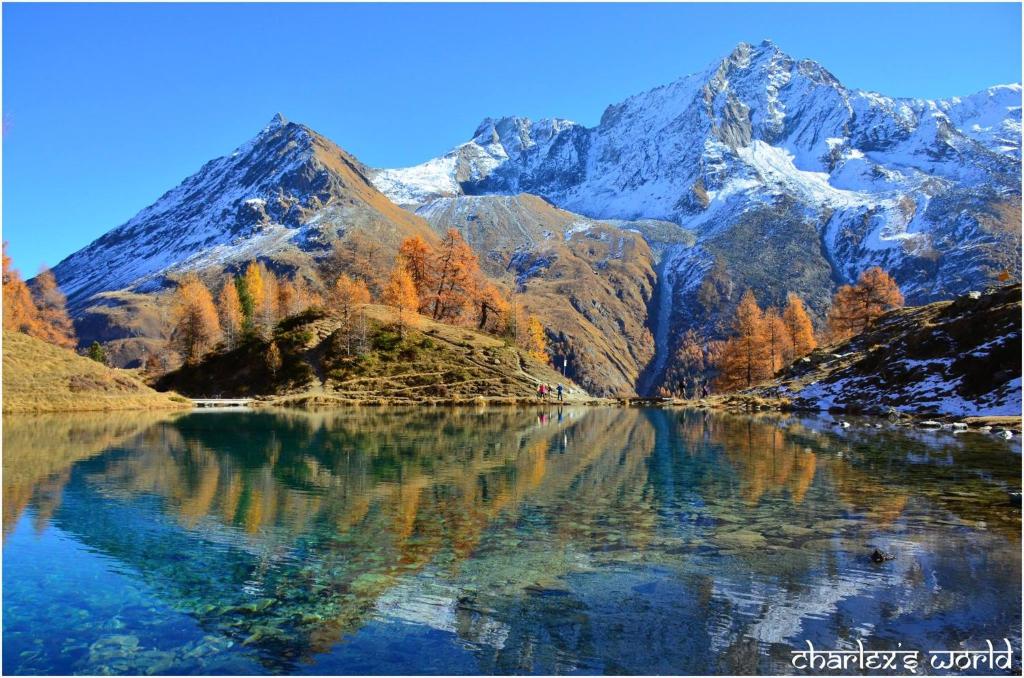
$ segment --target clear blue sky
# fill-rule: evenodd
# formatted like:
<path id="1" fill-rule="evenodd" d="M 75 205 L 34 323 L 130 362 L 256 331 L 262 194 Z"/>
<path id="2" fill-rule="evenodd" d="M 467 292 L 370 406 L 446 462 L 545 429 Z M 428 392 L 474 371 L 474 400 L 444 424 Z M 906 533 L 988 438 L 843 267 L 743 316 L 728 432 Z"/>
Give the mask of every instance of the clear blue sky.
<path id="1" fill-rule="evenodd" d="M 439 154 L 467 138 L 486 115 L 560 116 L 593 125 L 607 104 L 705 67 L 743 41 L 756 42 L 769 37 L 792 56 L 816 59 L 848 85 L 900 96 L 945 97 L 1021 80 L 1021 10 L 1018 4 L 644 5 L 82 5 L 3 4 L 3 235 L 18 266 L 31 275 L 41 263 L 52 264 L 124 221 L 214 157 L 225 154 L 260 130 L 276 111 L 319 130 L 371 166 L 411 165 Z"/>

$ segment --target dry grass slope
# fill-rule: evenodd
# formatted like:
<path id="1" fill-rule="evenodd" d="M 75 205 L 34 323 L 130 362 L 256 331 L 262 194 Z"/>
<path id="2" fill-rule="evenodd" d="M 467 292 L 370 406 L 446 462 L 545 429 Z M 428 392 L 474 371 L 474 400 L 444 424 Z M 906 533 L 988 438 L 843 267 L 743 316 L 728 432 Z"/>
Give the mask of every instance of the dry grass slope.
<path id="1" fill-rule="evenodd" d="M 151 389 L 132 373 L 107 367 L 74 353 L 20 333 L 3 332 L 3 412 L 52 412 L 169 409 L 189 407 L 187 400 L 173 393 L 159 393 Z"/>
<path id="2" fill-rule="evenodd" d="M 534 401 L 539 383 L 567 386 L 567 402 L 591 401 L 591 397 L 551 368 L 498 338 L 466 328 L 438 323 L 419 315 L 409 319 L 404 338 L 396 329 L 395 310 L 383 306 L 367 305 L 369 350 L 359 356 L 346 356 L 339 332 L 339 321 L 320 312 L 309 312 L 280 323 L 273 336 L 283 360 L 276 372 L 270 372 L 264 360 L 269 342 L 253 338 L 233 351 L 212 355 L 196 367 L 185 367 L 160 379 L 157 388 L 172 388 L 189 395 L 230 397 L 269 396 L 280 404 L 299 405 L 388 404 L 454 404 L 487 401 L 492 403 Z"/>

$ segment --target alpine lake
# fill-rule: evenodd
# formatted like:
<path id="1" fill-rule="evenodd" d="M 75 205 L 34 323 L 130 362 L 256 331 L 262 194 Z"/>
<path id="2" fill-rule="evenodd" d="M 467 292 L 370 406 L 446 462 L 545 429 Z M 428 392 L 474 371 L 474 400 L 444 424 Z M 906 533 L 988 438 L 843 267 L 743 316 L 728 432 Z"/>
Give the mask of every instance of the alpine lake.
<path id="1" fill-rule="evenodd" d="M 358 409 L 313 413 L 270 410 L 3 417 L 3 673 L 10 674 L 693 674 L 796 673 L 791 652 L 805 648 L 928 651 L 1013 646 L 1013 673 L 1021 672 L 1021 438 L 898 428 L 883 421 L 850 419 L 846 429 L 829 416 L 729 415 L 690 410 L 552 407 L 510 409 Z M 875 548 L 892 559 L 872 560 Z"/>

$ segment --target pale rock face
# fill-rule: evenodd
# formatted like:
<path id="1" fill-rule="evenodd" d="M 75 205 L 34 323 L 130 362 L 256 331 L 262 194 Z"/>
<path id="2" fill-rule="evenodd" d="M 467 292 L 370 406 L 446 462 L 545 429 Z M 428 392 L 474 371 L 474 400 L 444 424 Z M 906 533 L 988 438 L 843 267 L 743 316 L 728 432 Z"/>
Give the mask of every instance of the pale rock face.
<path id="1" fill-rule="evenodd" d="M 471 140 L 457 147 L 443 156 L 409 168 L 373 171 L 372 175 L 374 184 L 397 204 L 408 207 L 416 207 L 439 197 L 448 197 L 463 194 L 463 185 L 485 182 L 495 169 L 510 161 L 514 163 L 523 161 L 525 156 L 546 149 L 566 131 L 579 126 L 572 122 L 558 119 L 542 120 L 535 123 L 525 118 L 507 117 L 496 120 L 487 117 L 478 127 Z"/>

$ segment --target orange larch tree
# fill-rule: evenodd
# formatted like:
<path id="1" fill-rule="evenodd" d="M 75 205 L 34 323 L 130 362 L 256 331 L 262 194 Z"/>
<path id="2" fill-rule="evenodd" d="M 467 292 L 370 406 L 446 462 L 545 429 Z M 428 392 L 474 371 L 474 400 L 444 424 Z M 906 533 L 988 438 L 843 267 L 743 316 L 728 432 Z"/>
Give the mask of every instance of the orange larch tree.
<path id="1" fill-rule="evenodd" d="M 252 314 L 250 321 L 253 328 L 262 335 L 268 335 L 279 318 L 279 288 L 276 276 L 260 262 L 251 262 L 247 267 L 244 274 L 244 285 L 250 299 Z"/>
<path id="2" fill-rule="evenodd" d="M 262 310 L 260 314 L 262 325 L 270 332 L 281 317 L 279 282 L 277 276 L 269 269 L 264 266 L 261 272 L 264 286 L 264 296 Z"/>
<path id="3" fill-rule="evenodd" d="M 175 321 L 171 339 L 172 344 L 177 348 L 187 364 L 196 364 L 202 357 L 221 337 L 221 329 L 216 307 L 207 286 L 194 274 L 189 273 L 181 280 L 175 295 L 173 314 Z"/>
<path id="4" fill-rule="evenodd" d="M 547 340 L 545 330 L 539 319 L 535 316 L 530 315 L 527 322 L 526 347 L 529 354 L 537 360 L 545 364 L 549 363 L 549 358 L 547 352 Z"/>
<path id="5" fill-rule="evenodd" d="M 771 306 L 764 314 L 764 340 L 766 351 L 766 359 L 769 376 L 774 376 L 787 362 L 787 357 L 792 355 L 792 339 L 785 323 L 777 308 Z"/>
<path id="6" fill-rule="evenodd" d="M 36 277 L 32 295 L 38 312 L 39 322 L 39 337 L 45 341 L 65 348 L 74 349 L 77 343 L 73 323 L 66 309 L 66 298 L 60 289 L 52 271 L 44 267 Z"/>
<path id="7" fill-rule="evenodd" d="M 443 237 L 436 254 L 433 270 L 435 278 L 432 282 L 433 294 L 430 304 L 431 317 L 436 320 L 451 322 L 459 319 L 467 307 L 474 304 L 473 293 L 478 288 L 481 275 L 477 258 L 475 254 L 456 229 L 449 229 Z"/>
<path id="8" fill-rule="evenodd" d="M 862 272 L 857 283 L 840 287 L 833 299 L 833 303 L 828 318 L 829 329 L 832 341 L 841 341 L 864 331 L 879 317 L 889 310 L 902 307 L 905 301 L 896 282 L 881 267 L 874 267 Z"/>
<path id="9" fill-rule="evenodd" d="M 277 343 L 272 341 L 265 356 L 266 365 L 268 370 L 271 374 L 272 379 L 276 379 L 278 372 L 282 366 L 283 362 L 281 353 Z"/>
<path id="10" fill-rule="evenodd" d="M 477 323 L 478 329 L 499 335 L 506 332 L 510 302 L 498 287 L 491 283 L 484 281 L 476 295 Z"/>
<path id="11" fill-rule="evenodd" d="M 234 277 L 228 277 L 223 285 L 218 297 L 218 314 L 225 341 L 229 348 L 234 348 L 238 343 L 243 331 L 244 319 L 243 311 Z"/>
<path id="12" fill-rule="evenodd" d="M 794 360 L 807 355 L 816 348 L 817 344 L 812 323 L 801 298 L 793 293 L 788 293 L 787 302 L 783 315 L 783 319 L 786 324 L 791 340 L 792 353 L 789 360 Z"/>
<path id="13" fill-rule="evenodd" d="M 426 311 L 431 303 L 432 282 L 434 278 L 433 265 L 435 253 L 428 243 L 419 236 L 411 236 L 402 242 L 399 249 L 399 254 L 412 278 L 420 299 L 420 311 Z"/>
<path id="14" fill-rule="evenodd" d="M 727 341 L 722 349 L 719 365 L 719 374 L 718 385 L 721 390 L 732 390 L 751 386 L 768 376 L 769 366 L 764 314 L 758 305 L 752 291 L 748 289 L 744 294 L 737 309 L 733 327 L 735 336 Z"/>
<path id="15" fill-rule="evenodd" d="M 419 301 L 414 282 L 403 261 L 397 262 L 383 291 L 383 298 L 385 303 L 395 308 L 398 312 L 398 325 L 400 333 L 404 336 L 407 325 L 411 316 L 418 309 Z"/>
<path id="16" fill-rule="evenodd" d="M 3 243 L 2 265 L 3 277 L 2 281 L 3 299 L 3 330 L 23 332 L 34 336 L 39 335 L 41 321 L 30 291 L 17 270 L 13 268 L 11 259 L 6 252 L 7 242 Z"/>
<path id="17" fill-rule="evenodd" d="M 283 278 L 278 281 L 277 290 L 277 314 L 280 319 L 301 313 L 313 306 L 318 304 L 318 296 L 312 290 L 304 277 L 299 274 L 290 279 Z"/>
<path id="18" fill-rule="evenodd" d="M 242 299 L 243 309 L 246 313 L 247 323 L 250 329 L 256 329 L 260 322 L 261 309 L 265 306 L 265 289 L 261 265 L 251 261 L 246 268 L 241 278 L 241 286 L 245 293 Z"/>
<path id="19" fill-rule="evenodd" d="M 331 304 L 332 310 L 341 319 L 340 336 L 347 355 L 352 355 L 354 344 L 361 343 L 366 331 L 365 315 L 363 307 L 371 301 L 370 293 L 364 281 L 360 279 L 353 279 L 343 273 L 338 279 L 333 287 L 331 297 Z"/>
<path id="20" fill-rule="evenodd" d="M 298 301 L 297 298 L 298 291 L 295 281 L 283 278 L 278 281 L 277 290 L 277 307 L 281 318 L 287 317 L 297 312 Z"/>
<path id="21" fill-rule="evenodd" d="M 374 298 L 380 298 L 391 258 L 378 241 L 361 231 L 356 231 L 343 240 L 335 241 L 329 254 L 320 261 L 321 277 L 325 280 L 336 280 L 339 275 L 346 274 L 354 278 L 363 280 Z"/>

